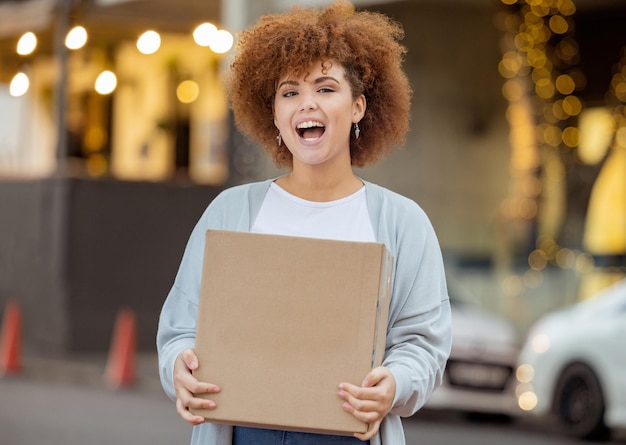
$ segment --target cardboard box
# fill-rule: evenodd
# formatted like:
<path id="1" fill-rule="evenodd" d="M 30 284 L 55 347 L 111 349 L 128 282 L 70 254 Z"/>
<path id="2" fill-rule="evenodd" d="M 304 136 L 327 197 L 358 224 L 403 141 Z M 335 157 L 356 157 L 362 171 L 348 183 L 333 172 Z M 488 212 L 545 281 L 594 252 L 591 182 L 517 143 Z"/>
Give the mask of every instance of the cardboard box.
<path id="1" fill-rule="evenodd" d="M 211 422 L 343 435 L 366 431 L 368 426 L 341 408 L 342 401 L 338 396 L 338 384 L 345 381 L 359 385 L 370 370 L 381 363 L 385 347 L 393 259 L 383 243 L 364 243 L 236 232 L 208 230 L 207 234 L 196 342 L 199 367 L 194 373 L 199 380 L 219 384 L 222 392 L 208 396 L 218 404 L 216 410 L 193 410 Z"/>

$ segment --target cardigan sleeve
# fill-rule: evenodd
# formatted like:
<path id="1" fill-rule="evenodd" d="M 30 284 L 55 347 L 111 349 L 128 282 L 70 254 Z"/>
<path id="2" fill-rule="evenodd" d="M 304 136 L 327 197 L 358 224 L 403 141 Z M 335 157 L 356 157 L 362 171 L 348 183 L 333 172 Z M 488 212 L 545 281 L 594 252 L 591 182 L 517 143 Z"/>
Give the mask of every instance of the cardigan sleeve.
<path id="1" fill-rule="evenodd" d="M 425 213 L 413 201 L 405 200 L 400 211 L 393 212 L 396 216 L 391 230 L 394 234 L 392 243 L 395 247 L 396 262 L 385 357 L 383 363 L 393 374 L 396 382 L 396 393 L 391 413 L 401 416 L 410 416 L 422 407 L 432 392 L 440 385 L 451 346 L 451 316 L 443 261 L 438 241 L 433 228 Z"/>
<path id="2" fill-rule="evenodd" d="M 164 391 L 173 401 L 176 397 L 173 382 L 173 369 L 176 358 L 183 350 L 195 347 L 197 317 L 206 237 L 206 230 L 211 229 L 249 231 L 251 222 L 258 212 L 271 180 L 242 185 L 225 189 L 210 203 L 192 231 L 186 246 L 174 283 L 165 301 L 160 314 L 156 340 L 159 366 L 159 374 Z"/>
<path id="3" fill-rule="evenodd" d="M 159 319 L 156 339 L 160 378 L 164 391 L 173 400 L 177 399 L 173 383 L 173 371 L 175 360 L 183 350 L 195 347 L 197 317 L 206 235 L 207 228 L 217 228 L 223 224 L 219 221 L 223 218 L 223 195 L 218 195 L 207 208 L 195 226 L 186 245 L 180 265 L 172 287 L 162 307 Z"/>

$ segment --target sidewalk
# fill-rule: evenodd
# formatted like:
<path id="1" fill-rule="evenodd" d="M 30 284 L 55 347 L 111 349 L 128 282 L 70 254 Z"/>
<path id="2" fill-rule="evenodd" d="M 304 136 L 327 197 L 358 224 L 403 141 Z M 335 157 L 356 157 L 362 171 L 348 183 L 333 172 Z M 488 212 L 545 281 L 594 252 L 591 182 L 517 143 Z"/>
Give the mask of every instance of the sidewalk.
<path id="1" fill-rule="evenodd" d="M 74 354 L 59 358 L 46 358 L 29 355 L 22 356 L 22 370 L 16 377 L 26 380 L 31 380 L 45 382 L 52 384 L 64 384 L 81 385 L 99 388 L 108 388 L 107 382 L 105 377 L 108 357 L 106 353 L 92 354 Z M 128 388 L 142 392 L 163 393 L 158 374 L 158 363 L 156 353 L 139 353 L 136 357 L 136 383 Z"/>

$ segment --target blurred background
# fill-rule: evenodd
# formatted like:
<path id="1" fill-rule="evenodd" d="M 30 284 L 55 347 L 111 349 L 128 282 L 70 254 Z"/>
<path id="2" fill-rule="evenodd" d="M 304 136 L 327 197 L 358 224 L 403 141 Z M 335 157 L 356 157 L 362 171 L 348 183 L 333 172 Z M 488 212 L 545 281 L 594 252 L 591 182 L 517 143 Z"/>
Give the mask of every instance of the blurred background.
<path id="1" fill-rule="evenodd" d="M 279 175 L 269 159 L 234 129 L 221 81 L 240 31 L 266 12 L 280 11 L 295 4 L 320 6 L 328 1 L 239 0 L 0 0 L 0 312 L 10 299 L 18 302 L 23 311 L 22 346 L 25 356 L 62 357 L 107 352 L 119 309 L 131 308 L 137 316 L 137 345 L 140 352 L 153 353 L 158 313 L 172 283 L 190 230 L 213 197 L 226 187 Z M 530 328 L 543 314 L 588 298 L 626 276 L 626 2 L 622 0 L 354 0 L 356 7 L 385 13 L 405 25 L 406 69 L 414 91 L 411 128 L 406 145 L 375 167 L 357 170 L 358 174 L 416 200 L 428 213 L 438 234 L 451 279 L 476 305 L 510 322 L 520 343 Z"/>

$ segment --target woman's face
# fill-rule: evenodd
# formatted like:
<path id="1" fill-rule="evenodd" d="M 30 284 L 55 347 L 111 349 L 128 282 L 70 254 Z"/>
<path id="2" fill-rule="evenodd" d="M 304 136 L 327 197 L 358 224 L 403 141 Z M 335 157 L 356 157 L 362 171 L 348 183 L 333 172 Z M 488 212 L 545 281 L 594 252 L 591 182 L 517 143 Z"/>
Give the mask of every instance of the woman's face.
<path id="1" fill-rule="evenodd" d="M 284 143 L 293 156 L 294 168 L 298 163 L 316 165 L 332 162 L 345 162 L 346 158 L 350 163 L 349 142 L 353 124 L 361 120 L 365 112 L 366 104 L 364 96 L 353 98 L 350 84 L 345 77 L 345 70 L 340 64 L 330 62 L 322 63 L 318 62 L 314 64 L 299 77 L 287 76 L 279 80 L 274 105 L 274 121 Z"/>

